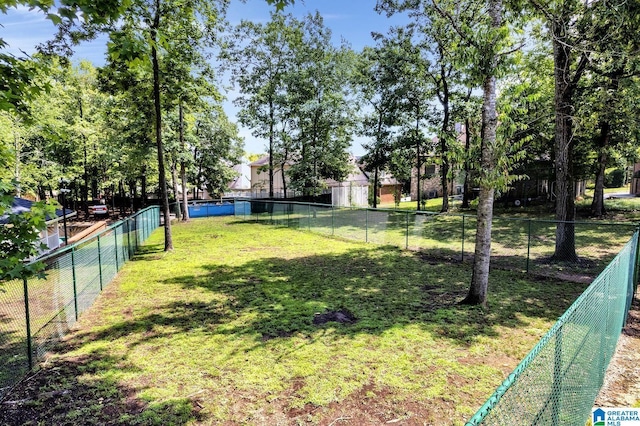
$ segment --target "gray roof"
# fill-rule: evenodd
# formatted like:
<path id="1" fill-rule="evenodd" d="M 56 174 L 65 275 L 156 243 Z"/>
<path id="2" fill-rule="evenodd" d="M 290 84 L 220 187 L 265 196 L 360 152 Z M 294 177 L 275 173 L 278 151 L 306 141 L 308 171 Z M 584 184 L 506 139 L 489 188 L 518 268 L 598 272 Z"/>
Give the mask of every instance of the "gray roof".
<path id="1" fill-rule="evenodd" d="M 33 201 L 17 197 L 14 198 L 11 208 L 11 213 L 16 214 L 21 214 L 30 211 L 33 204 Z M 63 213 L 62 209 L 56 209 L 54 218 L 47 216 L 45 220 L 49 221 L 63 217 Z M 8 223 L 8 215 L 0 216 L 0 224 L 4 224 Z M 67 217 L 74 215 L 76 212 L 70 209 L 65 209 L 65 213 Z"/>

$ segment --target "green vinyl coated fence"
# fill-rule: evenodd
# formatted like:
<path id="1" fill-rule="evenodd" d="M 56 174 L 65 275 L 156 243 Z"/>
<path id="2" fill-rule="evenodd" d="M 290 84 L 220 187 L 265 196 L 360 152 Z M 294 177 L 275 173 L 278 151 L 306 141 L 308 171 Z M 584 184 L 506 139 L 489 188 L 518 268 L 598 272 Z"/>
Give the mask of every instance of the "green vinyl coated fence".
<path id="1" fill-rule="evenodd" d="M 124 264 L 159 225 L 159 207 L 153 206 L 114 224 L 98 234 L 57 251 L 41 259 L 46 265 L 46 279 L 35 278 L 0 282 L 0 399 L 34 366 L 36 361 L 40 358 L 67 333 L 69 329 L 78 319 L 79 315 L 90 307 L 98 295 L 113 279 Z"/>
<path id="2" fill-rule="evenodd" d="M 569 279 L 593 279 L 592 283 L 572 305 L 466 425 L 584 425 L 603 382 L 606 369 L 613 354 L 634 294 L 638 276 L 638 229 L 636 225 L 581 222 L 571 222 L 575 232 L 577 261 L 553 261 L 556 221 L 493 218 L 491 265 Z M 475 236 L 475 216 L 449 215 L 389 210 L 339 208 L 325 205 L 264 201 L 236 201 L 236 215 L 245 219 L 308 230 L 334 236 L 427 251 L 430 255 L 463 260 L 472 256 Z"/>
<path id="3" fill-rule="evenodd" d="M 385 209 L 335 207 L 330 205 L 268 200 L 245 200 L 235 199 L 235 213 L 238 218 L 307 230 L 326 235 L 422 251 L 431 257 L 446 260 L 469 262 L 473 259 L 475 245 L 476 219 L 474 215 L 451 214 Z M 557 222 L 548 220 L 494 217 L 492 223 L 492 243 L 491 266 L 495 267 L 587 283 L 592 281 L 619 252 L 637 228 L 635 224 L 596 222 L 569 222 L 575 231 L 575 254 L 579 261 L 554 259 Z M 567 253 L 569 259 L 573 253 Z"/>
<path id="4" fill-rule="evenodd" d="M 623 249 L 597 278 L 560 318 L 550 330 L 472 418 L 466 425 L 580 425 L 584 425 L 589 417 L 595 399 L 603 383 L 606 369 L 613 354 L 634 294 L 638 264 L 638 231 Z"/>

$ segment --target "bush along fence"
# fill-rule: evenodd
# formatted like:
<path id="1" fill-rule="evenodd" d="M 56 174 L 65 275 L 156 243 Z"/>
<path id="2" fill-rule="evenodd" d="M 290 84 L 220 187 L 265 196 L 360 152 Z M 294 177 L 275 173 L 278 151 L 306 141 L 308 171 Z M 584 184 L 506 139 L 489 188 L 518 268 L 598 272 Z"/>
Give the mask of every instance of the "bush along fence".
<path id="1" fill-rule="evenodd" d="M 431 257 L 454 261 L 472 261 L 475 247 L 476 217 L 472 215 L 450 214 L 383 209 L 343 208 L 328 205 L 278 201 L 235 199 L 235 216 L 245 219 L 297 228 L 332 236 L 423 251 Z M 596 222 L 572 222 L 568 224 L 575 228 L 575 253 L 560 253 L 559 259 L 555 256 L 556 221 L 531 219 L 494 217 L 492 228 L 492 267 L 522 271 L 535 274 L 588 283 L 594 279 L 617 254 L 635 231 L 638 226 L 631 224 Z"/>
<path id="2" fill-rule="evenodd" d="M 595 399 L 603 383 L 606 369 L 613 354 L 634 294 L 638 268 L 638 231 L 618 255 L 560 318 L 550 330 L 472 418 L 466 426 L 479 425 L 584 425 L 589 417 Z"/>
<path id="3" fill-rule="evenodd" d="M 98 295 L 113 279 L 124 264 L 159 225 L 159 207 L 153 206 L 114 224 L 98 234 L 57 251 L 41 259 L 46 265 L 46 279 L 35 278 L 0 282 L 0 399 L 4 398 L 10 388 L 23 377 L 47 351 L 61 339 L 78 319 L 79 315 L 90 307 Z"/>

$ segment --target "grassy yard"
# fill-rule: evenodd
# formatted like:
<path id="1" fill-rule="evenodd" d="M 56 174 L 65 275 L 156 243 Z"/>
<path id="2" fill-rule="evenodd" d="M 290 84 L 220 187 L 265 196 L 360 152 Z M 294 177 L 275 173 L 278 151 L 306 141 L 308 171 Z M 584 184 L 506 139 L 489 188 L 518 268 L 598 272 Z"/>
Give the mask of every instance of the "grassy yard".
<path id="1" fill-rule="evenodd" d="M 333 424 L 464 424 L 586 286 L 581 284 L 544 280 L 498 270 L 492 272 L 488 309 L 456 305 L 466 293 L 471 271 L 467 265 L 444 263 L 397 248 L 328 238 L 302 231 L 218 218 L 174 225 L 174 253 L 162 253 L 162 231 L 157 229 L 139 255 L 129 262 L 43 367 L 10 394 L 0 413 L 0 424 L 77 424 Z"/>
<path id="2" fill-rule="evenodd" d="M 608 212 L 607 220 L 640 222 L 640 196 L 630 198 L 608 198 L 603 201 Z M 539 205 L 524 207 L 516 207 L 512 205 L 505 206 L 504 203 L 496 202 L 494 209 L 494 216 L 518 217 L 553 220 L 555 216 L 553 204 Z M 589 218 L 591 204 L 593 197 L 593 187 L 586 190 L 586 196 L 576 202 L 579 220 Z M 416 210 L 417 204 L 415 200 L 410 202 L 402 202 L 396 207 L 395 203 L 389 203 L 379 206 L 382 208 L 406 210 Z M 442 206 L 442 198 L 427 199 L 424 211 L 439 212 Z M 604 188 L 604 194 L 629 193 L 629 186 L 618 188 Z M 450 212 L 463 212 L 461 208 L 462 200 L 450 199 Z M 475 214 L 475 202 L 470 210 L 465 210 L 464 213 Z"/>
<path id="3" fill-rule="evenodd" d="M 265 206 L 256 206 L 245 219 L 311 231 L 317 233 L 358 241 L 426 251 L 430 257 L 439 257 L 447 261 L 472 261 L 475 247 L 475 217 L 471 215 L 445 214 L 384 209 L 379 210 L 342 208 L 276 202 Z M 630 239 L 637 227 L 632 223 L 626 222 L 614 223 L 596 220 L 578 222 L 575 227 L 575 246 L 580 262 L 562 262 L 554 261 L 556 223 L 551 221 L 520 217 L 496 216 L 493 221 L 492 232 L 492 267 L 522 271 L 565 280 L 569 279 L 590 282 L 596 277 Z"/>

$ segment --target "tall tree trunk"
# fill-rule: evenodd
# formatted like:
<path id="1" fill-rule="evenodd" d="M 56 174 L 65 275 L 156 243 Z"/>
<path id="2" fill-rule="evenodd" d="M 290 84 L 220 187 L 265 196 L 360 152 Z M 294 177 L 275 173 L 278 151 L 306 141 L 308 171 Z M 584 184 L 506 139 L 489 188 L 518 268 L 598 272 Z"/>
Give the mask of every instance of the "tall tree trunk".
<path id="1" fill-rule="evenodd" d="M 274 177 L 273 156 L 274 134 L 274 120 L 275 122 L 274 113 L 274 103 L 272 97 L 269 100 L 269 114 L 270 118 L 269 129 L 269 198 L 274 198 Z"/>
<path id="2" fill-rule="evenodd" d="M 14 121 L 12 121 L 13 126 L 12 126 L 14 141 L 15 164 L 14 167 L 14 178 L 17 184 L 16 187 L 16 196 L 21 198 L 21 148 L 20 137 L 18 133 L 17 123 Z"/>
<path id="3" fill-rule="evenodd" d="M 159 66 L 156 46 L 158 41 L 157 32 L 160 21 L 160 0 L 155 0 L 155 11 L 153 24 L 151 28 L 151 32 L 152 46 L 151 50 L 153 73 L 153 92 L 155 116 L 155 127 L 157 150 L 158 160 L 159 176 L 160 196 L 162 204 L 162 212 L 164 219 L 164 233 L 165 239 L 164 250 L 169 251 L 173 250 L 173 246 L 171 228 L 170 212 L 169 207 L 164 159 L 164 151 L 162 139 L 161 98 L 160 97 Z"/>
<path id="4" fill-rule="evenodd" d="M 445 76 L 444 66 L 442 66 L 442 79 L 443 89 L 442 104 L 444 113 L 440 139 L 440 148 L 442 165 L 441 168 L 441 181 L 443 201 L 442 202 L 441 212 L 449 212 L 449 205 L 448 176 L 449 172 L 448 149 L 449 122 L 450 120 L 448 85 Z"/>
<path id="5" fill-rule="evenodd" d="M 91 189 L 92 199 L 95 200 L 99 199 L 100 193 L 99 195 L 98 182 L 98 169 L 96 166 L 92 166 L 94 167 L 91 167 L 92 173 L 92 177 L 90 178 L 91 184 Z M 96 149 L 94 144 L 94 151 Z"/>
<path id="6" fill-rule="evenodd" d="M 181 194 L 182 200 L 181 206 L 182 210 L 182 221 L 185 222 L 189 221 L 190 217 L 189 218 L 188 203 L 188 189 L 186 175 L 186 167 L 185 162 L 183 159 L 180 164 L 180 176 L 182 192 Z"/>
<path id="7" fill-rule="evenodd" d="M 179 198 L 178 185 L 177 167 L 177 163 L 175 160 L 171 162 L 171 166 L 172 184 L 175 198 L 176 202 L 176 217 L 179 221 L 181 218 L 181 210 Z"/>
<path id="8" fill-rule="evenodd" d="M 379 166 L 380 161 L 379 156 L 379 152 L 381 143 L 381 139 L 383 118 L 383 112 L 380 110 L 378 118 L 379 118 L 376 136 L 376 145 L 374 153 L 374 181 L 373 208 L 377 208 L 377 198 L 379 183 Z"/>
<path id="9" fill-rule="evenodd" d="M 597 217 L 601 217 L 606 213 L 604 205 L 604 182 L 609 150 L 611 143 L 611 124 L 609 118 L 612 114 L 616 114 L 618 110 L 617 100 L 617 96 L 620 84 L 620 79 L 622 78 L 627 61 L 625 60 L 612 70 L 608 77 L 609 79 L 607 86 L 607 93 L 611 94 L 606 103 L 607 107 L 603 113 L 603 117 L 600 121 L 600 133 L 598 139 L 598 147 L 599 151 L 598 160 L 598 167 L 596 175 L 596 182 L 593 201 L 591 207 L 591 214 Z"/>
<path id="10" fill-rule="evenodd" d="M 555 141 L 554 145 L 555 157 L 556 197 L 556 243 L 553 259 L 574 262 L 578 260 L 575 248 L 575 189 L 573 171 L 573 122 L 572 115 L 574 110 L 573 95 L 579 79 L 586 68 L 588 56 L 583 54 L 575 71 L 572 76 L 571 69 L 571 63 L 573 59 L 572 47 L 565 27 L 566 23 L 561 20 L 552 22 L 555 92 L 554 96 L 555 112 Z"/>
<path id="11" fill-rule="evenodd" d="M 419 135 L 419 126 L 420 122 L 419 109 L 419 104 L 416 104 L 416 126 L 415 130 L 416 146 L 416 163 L 417 167 L 416 178 L 417 200 L 417 211 L 420 211 L 421 207 L 421 197 L 422 193 L 421 182 L 421 165 L 420 154 L 420 145 L 421 139 Z"/>
<path id="12" fill-rule="evenodd" d="M 491 238 L 494 192 L 491 176 L 495 168 L 494 148 L 496 143 L 497 113 L 496 104 L 496 84 L 495 69 L 497 62 L 497 55 L 493 56 L 486 70 L 483 85 L 482 134 L 481 164 L 480 169 L 485 176 L 480 182 L 480 190 L 478 208 L 474 263 L 471 283 L 467 297 L 460 303 L 486 306 L 486 301 L 488 286 L 491 249 Z M 500 28 L 502 20 L 502 4 L 500 0 L 487 0 L 487 5 L 493 28 Z"/>
<path id="13" fill-rule="evenodd" d="M 469 156 L 470 146 L 470 140 L 471 138 L 469 125 L 471 121 L 467 118 L 465 121 L 465 153 L 464 170 L 465 174 L 464 183 L 463 193 L 462 208 L 469 208 L 470 206 L 471 193 L 470 174 L 470 160 Z"/>
<path id="14" fill-rule="evenodd" d="M 379 182 L 379 168 L 376 166 L 374 170 L 373 194 L 373 204 L 372 206 L 374 209 L 377 208 L 377 201 Z M 376 158 L 377 156 L 377 148 L 376 150 Z"/>
<path id="15" fill-rule="evenodd" d="M 82 193 L 81 198 L 83 202 L 84 206 L 84 210 L 85 214 L 88 214 L 88 198 L 89 184 L 88 161 L 87 142 L 86 138 L 84 134 L 82 134 L 83 148 L 83 175 L 84 185 L 82 189 Z M 81 122 L 83 119 L 83 109 L 82 96 L 78 96 L 78 103 L 79 115 Z"/>
<path id="16" fill-rule="evenodd" d="M 144 208 L 146 207 L 148 203 L 147 192 L 147 170 L 146 166 L 142 165 L 141 184 L 141 207 Z"/>
<path id="17" fill-rule="evenodd" d="M 280 167 L 283 185 L 283 198 L 286 199 L 287 197 L 287 186 L 285 170 L 285 166 L 287 162 L 288 154 L 288 149 L 285 147 L 284 149 L 282 162 L 280 163 Z"/>
<path id="18" fill-rule="evenodd" d="M 606 121 L 602 121 L 600 124 L 600 132 L 598 140 L 598 146 L 599 152 L 595 184 L 594 197 L 591 206 L 591 214 L 597 217 L 601 217 L 605 214 L 604 201 L 604 184 L 606 165 L 608 158 L 608 152 L 610 137 L 610 124 Z"/>
<path id="19" fill-rule="evenodd" d="M 182 192 L 181 195 L 182 201 L 181 205 L 182 211 L 182 221 L 185 222 L 189 221 L 188 200 L 188 194 L 186 174 L 186 166 L 185 162 L 184 157 L 181 157 L 180 164 L 180 176 Z M 186 155 L 185 154 L 184 125 L 184 116 L 182 100 L 179 105 L 179 123 L 180 121 L 179 132 L 180 144 L 182 152 L 182 156 Z"/>
<path id="20" fill-rule="evenodd" d="M 130 212 L 128 212 L 132 215 L 134 211 L 134 201 L 137 196 L 137 185 L 135 180 L 131 180 L 128 182 L 130 197 L 129 204 Z"/>

